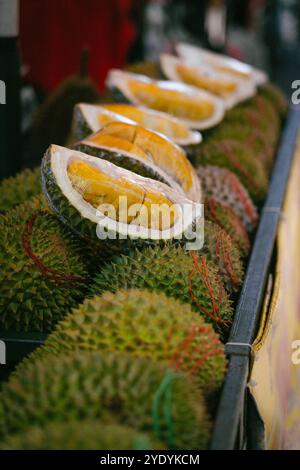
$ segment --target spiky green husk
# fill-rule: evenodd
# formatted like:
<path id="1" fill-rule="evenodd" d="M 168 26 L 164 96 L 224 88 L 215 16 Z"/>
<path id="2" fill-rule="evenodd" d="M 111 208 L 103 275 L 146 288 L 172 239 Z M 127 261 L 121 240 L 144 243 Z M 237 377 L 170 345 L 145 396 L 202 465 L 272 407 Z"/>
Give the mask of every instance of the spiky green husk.
<path id="1" fill-rule="evenodd" d="M 209 135 L 206 142 L 211 142 L 228 139 L 240 142 L 249 148 L 257 160 L 261 161 L 265 170 L 269 173 L 273 161 L 275 150 L 275 146 L 269 142 L 269 140 L 265 134 L 261 131 L 252 127 L 249 125 L 237 123 L 224 122 L 213 130 Z"/>
<path id="2" fill-rule="evenodd" d="M 257 107 L 253 107 L 250 101 L 250 106 L 249 104 L 238 106 L 234 108 L 227 112 L 225 118 L 223 122 L 231 124 L 242 124 L 250 127 L 254 130 L 262 132 L 266 137 L 272 146 L 276 144 L 278 137 L 278 129 L 276 125 L 274 128 L 274 124 L 272 120 L 268 120 L 263 114 Z"/>
<path id="3" fill-rule="evenodd" d="M 207 254 L 208 258 L 212 260 L 219 268 L 219 273 L 226 289 L 230 293 L 237 291 L 243 282 L 244 272 L 243 264 L 241 260 L 241 254 L 239 249 L 232 240 L 225 230 L 223 230 L 219 225 L 207 220 L 205 222 L 205 230 L 204 245 L 201 252 Z"/>
<path id="4" fill-rule="evenodd" d="M 273 130 L 274 134 L 279 134 L 281 124 L 281 120 L 278 111 L 274 105 L 261 94 L 257 94 L 250 100 L 244 103 L 244 107 L 252 109 L 258 111 L 263 117 L 267 122 L 269 127 Z"/>
<path id="5" fill-rule="evenodd" d="M 134 288 L 147 289 L 153 292 L 163 292 L 168 296 L 178 299 L 183 303 L 190 303 L 193 309 L 204 316 L 207 321 L 213 323 L 218 332 L 226 330 L 233 317 L 233 312 L 230 301 L 218 274 L 218 268 L 201 253 L 186 251 L 184 247 L 167 245 L 163 247 L 148 247 L 142 250 L 134 250 L 127 255 L 122 255 L 113 259 L 113 263 L 107 265 L 96 277 L 90 291 L 90 295 L 101 294 L 107 290 L 113 292 L 125 288 Z"/>
<path id="6" fill-rule="evenodd" d="M 81 351 L 62 357 L 51 356 L 36 362 L 24 369 L 20 368 L 2 388 L 0 411 L 0 434 L 2 438 L 12 433 L 25 432 L 32 426 L 42 427 L 51 422 L 58 423 L 85 419 L 98 420 L 109 424 L 113 421 L 134 428 L 139 431 L 148 432 L 171 448 L 188 449 L 205 448 L 209 439 L 210 425 L 205 409 L 201 392 L 192 381 L 187 380 L 186 376 L 173 372 L 163 363 L 152 362 L 147 358 L 138 358 L 131 355 Z"/>
<path id="7" fill-rule="evenodd" d="M 235 214 L 231 208 L 224 205 L 220 203 L 213 198 L 206 198 L 204 208 L 205 218 L 215 223 L 225 230 L 239 249 L 243 257 L 247 257 L 249 253 L 250 249 L 250 241 L 247 233 L 240 218 Z"/>
<path id="8" fill-rule="evenodd" d="M 210 165 L 206 166 L 199 166 L 197 169 L 197 173 L 200 179 L 205 198 L 213 198 L 220 203 L 231 208 L 234 212 L 242 221 L 247 231 L 251 232 L 256 226 L 258 219 L 257 209 L 254 205 L 248 192 L 235 174 L 228 169 Z"/>
<path id="9" fill-rule="evenodd" d="M 33 170 L 26 169 L 19 173 L 15 177 L 11 177 L 3 180 L 0 184 L 0 192 L 1 196 L 0 205 L 0 213 L 3 213 L 9 210 L 22 203 L 41 192 L 40 173 L 40 167 Z"/>
<path id="10" fill-rule="evenodd" d="M 104 424 L 99 421 L 88 420 L 63 423 L 51 423 L 41 427 L 29 427 L 26 433 L 21 433 L 11 436 L 4 442 L 0 444 L 0 450 L 148 450 L 165 449 L 163 445 L 146 434 L 138 432 L 132 428 L 114 424 Z"/>
<path id="11" fill-rule="evenodd" d="M 263 97 L 271 103 L 274 107 L 282 119 L 286 117 L 288 110 L 288 101 L 286 97 L 282 91 L 275 85 L 271 83 L 269 83 L 264 85 L 259 88 L 259 95 Z"/>
<path id="12" fill-rule="evenodd" d="M 220 386 L 224 378 L 226 364 L 223 347 L 212 327 L 204 322 L 203 318 L 195 314 L 189 304 L 182 304 L 174 299 L 168 298 L 164 293 L 152 293 L 146 290 L 120 290 L 113 294 L 106 291 L 103 295 L 88 299 L 57 325 L 56 329 L 47 339 L 44 345 L 33 353 L 26 362 L 30 364 L 38 359 L 47 355 L 63 356 L 73 350 L 97 351 L 101 350 L 110 351 L 128 352 L 136 356 L 144 356 L 154 360 L 167 362 L 169 366 L 187 373 L 208 393 Z"/>
<path id="13" fill-rule="evenodd" d="M 246 145 L 240 142 L 232 140 L 220 140 L 203 144 L 199 149 L 195 164 L 196 167 L 200 165 L 202 166 L 209 165 L 217 166 L 228 169 L 235 173 L 243 184 L 248 190 L 254 202 L 258 203 L 263 201 L 267 191 L 268 180 L 262 162 L 256 159 Z"/>
<path id="14" fill-rule="evenodd" d="M 97 147 L 83 143 L 79 143 L 75 146 L 76 150 L 77 150 L 89 155 L 94 156 L 98 158 L 102 158 L 120 167 L 128 170 L 147 178 L 151 178 L 164 183 L 168 185 L 168 181 L 161 176 L 161 174 L 155 171 L 141 161 L 133 159 L 115 151 L 110 151 Z"/>
<path id="15" fill-rule="evenodd" d="M 80 246 L 70 232 L 59 222 L 55 216 L 43 209 L 44 200 L 41 196 L 30 200 L 5 214 L 0 221 L 0 245 L 1 249 L 0 260 L 1 267 L 0 278 L 0 330 L 29 331 L 51 331 L 55 323 L 59 320 L 82 300 L 86 291 L 85 283 L 87 279 L 86 269 L 81 257 Z"/>

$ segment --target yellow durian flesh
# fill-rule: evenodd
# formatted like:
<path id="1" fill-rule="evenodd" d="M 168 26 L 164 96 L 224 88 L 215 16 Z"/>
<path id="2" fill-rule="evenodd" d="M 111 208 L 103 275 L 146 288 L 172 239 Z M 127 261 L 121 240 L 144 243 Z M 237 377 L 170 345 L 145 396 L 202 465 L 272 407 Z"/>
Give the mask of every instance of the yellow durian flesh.
<path id="1" fill-rule="evenodd" d="M 193 121 L 198 121 L 210 118 L 213 114 L 215 110 L 213 102 L 205 98 L 201 99 L 187 94 L 181 91 L 175 90 L 165 89 L 154 83 L 146 83 L 132 79 L 128 81 L 128 86 L 130 91 L 139 102 L 147 107 L 168 113 L 176 117 Z"/>
<path id="2" fill-rule="evenodd" d="M 215 78 L 213 78 L 211 74 L 208 74 L 192 67 L 182 64 L 178 64 L 176 70 L 179 76 L 185 83 L 201 88 L 203 88 L 215 94 L 220 95 L 224 95 L 235 92 L 237 88 L 237 83 L 233 81 Z"/>
<path id="3" fill-rule="evenodd" d="M 161 168 L 167 173 L 176 181 L 180 183 L 186 193 L 193 187 L 193 170 L 183 150 L 166 139 L 157 134 L 150 131 L 140 126 L 117 122 L 113 122 L 105 126 L 100 132 L 101 135 L 108 135 L 123 139 L 132 145 L 132 149 L 136 148 L 140 150 L 136 152 L 137 156 L 141 151 L 145 155 L 156 165 Z"/>
<path id="4" fill-rule="evenodd" d="M 168 115 L 164 116 L 158 114 L 154 114 L 153 111 L 149 113 L 143 109 L 141 109 L 133 105 L 125 104 L 113 103 L 104 105 L 105 108 L 132 120 L 141 125 L 148 128 L 161 133 L 172 139 L 186 139 L 189 135 L 189 128 L 184 124 L 176 121 L 168 117 Z"/>
<path id="5" fill-rule="evenodd" d="M 79 160 L 75 160 L 69 163 L 67 171 L 73 188 L 79 193 L 84 200 L 97 209 L 100 205 L 103 212 L 103 207 L 107 207 L 107 215 L 111 218 L 112 212 L 107 206 L 112 206 L 114 209 L 115 220 L 129 224 L 132 223 L 148 228 L 163 230 L 170 228 L 174 223 L 176 217 L 176 213 L 172 202 L 166 197 L 163 194 L 144 187 L 140 184 L 132 182 L 125 178 L 116 178 L 85 162 Z M 127 204 L 123 207 L 120 197 L 126 197 Z M 134 204 L 133 213 L 129 210 Z"/>
<path id="6" fill-rule="evenodd" d="M 118 150 L 124 151 L 135 154 L 137 156 L 145 160 L 149 160 L 149 156 L 137 145 L 129 140 L 124 139 L 122 136 L 114 135 L 100 131 L 99 132 L 88 137 L 85 141 L 90 143 L 94 143 L 97 145 L 107 147 Z"/>

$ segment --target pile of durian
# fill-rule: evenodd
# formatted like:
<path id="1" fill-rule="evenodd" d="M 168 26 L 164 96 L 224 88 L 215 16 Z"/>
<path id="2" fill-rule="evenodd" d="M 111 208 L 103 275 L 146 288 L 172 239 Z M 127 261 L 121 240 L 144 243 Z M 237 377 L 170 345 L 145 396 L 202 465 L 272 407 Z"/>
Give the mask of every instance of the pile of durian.
<path id="1" fill-rule="evenodd" d="M 22 361 L 1 388 L 0 411 L 0 449 L 203 449 L 208 447 L 219 393 L 226 373 L 224 346 L 233 321 L 235 304 L 242 284 L 260 209 L 265 198 L 282 124 L 287 112 L 287 101 L 262 73 L 236 61 L 182 45 L 178 49 L 179 57 L 161 56 L 161 69 L 169 81 L 130 72 L 111 71 L 106 82 L 117 98 L 116 103 L 78 104 L 74 111 L 74 144 L 68 148 L 52 145 L 47 151 L 39 168 L 27 170 L 0 183 L 0 243 L 1 247 L 0 296 L 0 332 L 34 332 L 49 333 L 44 345 Z M 186 250 L 186 240 L 175 237 L 195 223 L 194 215 L 175 212 L 168 224 L 158 216 L 149 222 L 141 210 L 157 203 L 177 206 L 204 204 L 205 215 L 203 248 Z M 121 213 L 99 218 L 99 206 L 109 204 L 120 210 L 118 199 L 122 195 L 139 207 L 138 214 Z"/>

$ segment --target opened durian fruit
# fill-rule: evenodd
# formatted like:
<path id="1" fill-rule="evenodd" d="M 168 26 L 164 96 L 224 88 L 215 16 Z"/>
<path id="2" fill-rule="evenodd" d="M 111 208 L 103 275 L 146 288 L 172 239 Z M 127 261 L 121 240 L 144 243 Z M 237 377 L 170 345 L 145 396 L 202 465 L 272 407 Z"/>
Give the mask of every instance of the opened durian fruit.
<path id="1" fill-rule="evenodd" d="M 229 74 L 217 70 L 207 63 L 200 63 L 196 66 L 175 56 L 167 54 L 163 54 L 160 58 L 161 67 L 165 75 L 168 79 L 185 83 L 207 91 L 223 99 L 225 103 L 226 108 L 231 108 L 237 104 L 254 96 L 256 92 L 255 84 L 249 80 L 245 84 L 241 78 L 229 76 Z"/>
<path id="2" fill-rule="evenodd" d="M 184 123 L 172 116 L 164 112 L 156 111 L 145 107 L 122 103 L 111 103 L 99 105 L 93 105 L 85 103 L 80 103 L 74 108 L 73 127 L 74 136 L 78 139 L 82 139 L 86 137 L 90 134 L 101 130 L 104 125 L 114 121 L 119 121 L 129 123 L 137 123 L 144 127 L 157 132 L 169 138 L 176 143 L 182 146 L 199 144 L 203 138 L 199 132 L 190 130 Z"/>
<path id="3" fill-rule="evenodd" d="M 111 122 L 103 127 L 101 131 L 90 136 L 80 142 L 76 146 L 77 149 L 89 154 L 102 158 L 147 177 L 160 180 L 176 190 L 183 191 L 188 198 L 196 202 L 200 202 L 201 198 L 201 194 L 200 183 L 195 171 L 182 149 L 168 139 L 139 125 L 119 122 Z"/>
<path id="4" fill-rule="evenodd" d="M 156 81 L 141 75 L 130 73 L 115 69 L 109 72 L 107 79 L 107 86 L 121 99 L 137 105 L 160 111 L 166 112 L 182 121 L 187 126 L 192 129 L 207 129 L 216 125 L 223 120 L 225 110 L 223 101 L 214 95 L 204 90 L 178 82 L 166 81 Z"/>

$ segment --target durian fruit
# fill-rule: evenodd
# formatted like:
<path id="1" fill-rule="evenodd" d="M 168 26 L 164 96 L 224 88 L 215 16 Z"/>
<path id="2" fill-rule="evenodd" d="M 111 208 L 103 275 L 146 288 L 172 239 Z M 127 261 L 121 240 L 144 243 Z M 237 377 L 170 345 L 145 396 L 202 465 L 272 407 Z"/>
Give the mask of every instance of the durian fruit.
<path id="1" fill-rule="evenodd" d="M 278 134 L 280 130 L 281 122 L 280 115 L 278 111 L 274 105 L 265 97 L 261 94 L 257 94 L 251 99 L 244 103 L 244 107 L 247 108 L 253 109 L 259 112 L 267 121 L 269 125 L 273 129 L 274 133 Z"/>
<path id="2" fill-rule="evenodd" d="M 56 217 L 43 208 L 44 200 L 37 197 L 30 200 L 5 214 L 0 220 L 0 246 L 1 250 L 0 291 L 0 330 L 6 330 L 32 332 L 36 331 L 47 332 L 51 330 L 56 322 L 61 319 L 72 308 L 82 301 L 86 291 L 87 275 L 79 244 L 66 227 L 58 221 Z"/>
<path id="3" fill-rule="evenodd" d="M 0 203 L 0 213 L 3 213 L 26 201 L 27 200 L 32 197 L 39 194 L 41 192 L 40 173 L 40 167 L 38 167 L 33 170 L 26 169 L 19 173 L 14 177 L 12 177 L 5 179 L 0 182 L 0 192 L 1 196 Z"/>
<path id="4" fill-rule="evenodd" d="M 257 159 L 251 150 L 244 144 L 237 141 L 226 139 L 202 144 L 199 148 L 195 163 L 195 167 L 209 165 L 218 166 L 222 168 L 227 168 L 237 175 L 241 182 L 246 187 L 255 203 L 260 203 L 264 200 L 267 190 L 268 182 L 265 170 L 261 161 Z"/>
<path id="5" fill-rule="evenodd" d="M 205 142 L 211 142 L 221 140 L 228 139 L 240 142 L 248 147 L 255 156 L 255 158 L 262 162 L 265 170 L 269 173 L 273 162 L 275 151 L 275 145 L 271 145 L 267 135 L 260 130 L 249 125 L 237 123 L 224 122 L 211 131 L 207 137 Z M 193 148 L 191 148 L 191 152 L 193 152 Z"/>
<path id="6" fill-rule="evenodd" d="M 245 106 L 238 106 L 234 108 L 227 112 L 223 123 L 231 125 L 240 124 L 250 127 L 254 131 L 263 133 L 268 142 L 269 142 L 270 148 L 274 148 L 277 142 L 278 138 L 278 130 L 274 127 L 273 123 L 262 114 L 259 109 L 253 109 L 253 107 L 244 105 Z"/>
<path id="7" fill-rule="evenodd" d="M 199 62 L 198 64 L 189 64 L 185 61 L 175 56 L 168 54 L 162 54 L 160 57 L 160 61 L 161 67 L 166 77 L 170 80 L 181 82 L 206 90 L 222 98 L 225 103 L 226 108 L 229 109 L 240 102 L 250 98 L 256 93 L 256 87 L 254 83 L 250 81 L 243 83 L 241 80 L 218 71 L 207 64 Z"/>
<path id="8" fill-rule="evenodd" d="M 194 169 L 186 156 L 185 152 L 178 146 L 165 137 L 134 123 L 112 122 L 107 124 L 98 132 L 89 136 L 77 144 L 76 148 L 83 152 L 112 162 L 117 165 L 147 177 L 160 180 L 176 190 L 182 189 L 188 198 L 193 201 L 199 202 L 201 198 L 201 190 L 199 180 Z"/>
<path id="9" fill-rule="evenodd" d="M 84 103 L 80 103 L 75 106 L 73 116 L 73 132 L 74 136 L 77 140 L 81 140 L 89 135 L 98 131 L 106 124 L 110 122 L 117 121 L 138 124 L 164 135 L 170 139 L 175 143 L 179 145 L 197 145 L 202 139 L 200 132 L 191 130 L 179 120 L 166 113 L 152 110 L 147 108 L 121 103 L 109 103 L 101 105 L 92 105 Z"/>
<path id="10" fill-rule="evenodd" d="M 269 83 L 265 84 L 259 88 L 259 94 L 270 102 L 274 107 L 279 115 L 282 119 L 286 117 L 288 110 L 288 100 L 284 94 L 276 85 L 269 82 Z"/>
<path id="11" fill-rule="evenodd" d="M 169 369 L 166 364 L 151 361 L 147 358 L 134 357 L 130 355 L 117 353 L 81 352 L 63 356 L 50 356 L 27 366 L 24 370 L 20 367 L 2 387 L 0 410 L 0 432 L 1 440 L 7 439 L 9 435 L 22 432 L 26 434 L 31 426 L 43 427 L 49 424 L 72 422 L 80 420 L 100 420 L 104 424 L 119 423 L 149 434 L 169 448 L 180 449 L 202 449 L 207 446 L 211 427 L 204 404 L 202 393 L 195 384 L 184 375 Z"/>
<path id="12" fill-rule="evenodd" d="M 249 255 L 250 247 L 250 241 L 247 233 L 241 220 L 230 207 L 222 204 L 213 198 L 206 198 L 204 205 L 205 219 L 213 222 L 218 225 L 228 233 L 232 240 L 236 245 L 239 249 L 243 257 L 247 257 Z"/>
<path id="13" fill-rule="evenodd" d="M 242 283 L 244 275 L 244 269 L 239 248 L 236 245 L 226 231 L 224 230 L 218 225 L 206 219 L 205 224 L 204 246 L 201 251 L 203 254 L 207 254 L 208 258 L 212 260 L 219 268 L 219 273 L 226 289 L 230 293 L 237 291 L 240 287 Z"/>
<path id="14" fill-rule="evenodd" d="M 131 73 L 116 69 L 112 69 L 109 73 L 106 82 L 108 88 L 114 92 L 117 98 L 121 101 L 127 101 L 135 105 L 142 106 L 159 111 L 165 112 L 179 119 L 191 129 L 207 129 L 216 125 L 223 119 L 225 110 L 224 103 L 221 99 L 210 93 L 182 83 L 167 81 L 154 80 L 142 75 Z"/>
<path id="15" fill-rule="evenodd" d="M 133 289 L 131 290 L 121 290 L 114 293 L 105 292 L 102 296 L 95 296 L 90 299 L 86 299 L 82 305 L 75 309 L 56 326 L 55 330 L 47 339 L 43 346 L 35 351 L 27 360 L 28 364 L 50 355 L 56 355 L 60 357 L 73 351 L 116 351 L 130 353 L 135 356 L 142 356 L 168 363 L 171 368 L 181 371 L 194 378 L 196 383 L 208 394 L 217 389 L 221 385 L 224 378 L 226 364 L 223 346 L 210 324 L 205 323 L 202 317 L 194 314 L 189 304 L 184 304 L 161 293 Z M 20 367 L 24 367 L 24 362 Z"/>
<path id="16" fill-rule="evenodd" d="M 101 294 L 105 291 L 115 292 L 120 289 L 128 289 L 132 288 L 147 289 L 153 292 L 163 292 L 168 296 L 178 299 L 183 303 L 189 303 L 195 311 L 202 315 L 208 322 L 213 324 L 216 331 L 226 332 L 233 316 L 232 306 L 218 274 L 218 267 L 200 252 L 188 251 L 182 246 L 167 245 L 163 247 L 156 246 L 144 248 L 143 250 L 134 250 L 127 255 L 121 255 L 113 259 L 112 264 L 107 264 L 95 278 L 90 290 L 90 295 Z"/>
<path id="17" fill-rule="evenodd" d="M 205 198 L 211 198 L 233 210 L 236 215 L 241 219 L 247 231 L 250 232 L 256 227 L 258 220 L 258 215 L 257 210 L 251 199 L 250 195 L 244 186 L 233 172 L 225 168 L 207 165 L 208 166 L 199 166 L 197 169 L 197 173 L 200 179 L 203 192 Z"/>
<path id="18" fill-rule="evenodd" d="M 132 428 L 118 424 L 106 424 L 93 420 L 85 420 L 83 421 L 73 421 L 61 423 L 47 423 L 42 427 L 29 427 L 26 433 L 23 432 L 9 436 L 5 442 L 0 443 L 0 450 L 109 450 L 158 450 L 166 448 L 159 441 L 154 439 L 147 434 L 139 432 Z"/>
<path id="19" fill-rule="evenodd" d="M 223 54 L 217 53 L 204 48 L 183 42 L 176 43 L 176 51 L 180 58 L 181 58 L 187 63 L 192 65 L 203 64 L 207 65 L 219 72 L 224 73 L 229 77 L 233 77 L 237 78 L 245 85 L 249 83 L 249 81 L 258 86 L 267 82 L 268 78 L 267 74 L 263 71 L 243 62 Z"/>
<path id="20" fill-rule="evenodd" d="M 50 206 L 61 220 L 77 234 L 83 237 L 106 240 L 123 248 L 139 242 L 144 245 L 146 239 L 150 243 L 160 240 L 170 240 L 184 237 L 202 215 L 200 205 L 192 202 L 181 192 L 177 191 L 158 181 L 143 177 L 125 169 L 119 167 L 105 160 L 84 154 L 77 151 L 53 145 L 48 150 L 44 157 L 42 167 L 43 190 Z M 195 238 L 198 233 L 194 232 Z"/>

